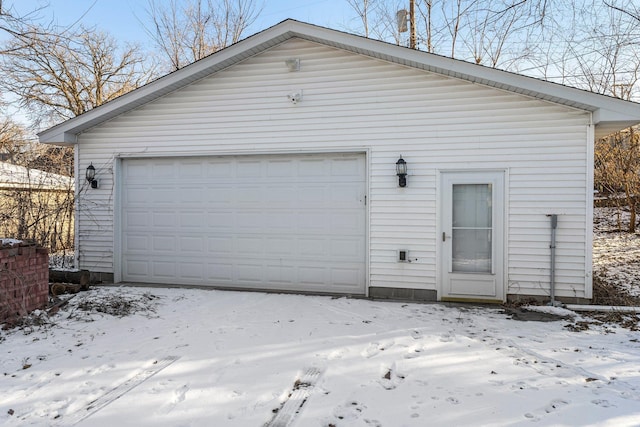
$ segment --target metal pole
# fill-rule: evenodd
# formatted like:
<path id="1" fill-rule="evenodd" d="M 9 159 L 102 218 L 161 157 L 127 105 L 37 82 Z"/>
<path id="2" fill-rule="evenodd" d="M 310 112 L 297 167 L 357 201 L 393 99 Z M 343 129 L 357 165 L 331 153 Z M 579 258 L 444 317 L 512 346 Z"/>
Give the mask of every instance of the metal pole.
<path id="1" fill-rule="evenodd" d="M 412 49 L 416 49 L 416 44 L 417 38 L 416 34 L 415 15 L 415 0 L 410 0 L 410 48 Z"/>
<path id="2" fill-rule="evenodd" d="M 550 291 L 551 301 L 549 305 L 556 306 L 555 295 L 555 262 L 556 240 L 557 218 L 557 214 L 550 214 L 551 226 L 551 240 L 550 247 L 551 253 L 550 268 Z"/>

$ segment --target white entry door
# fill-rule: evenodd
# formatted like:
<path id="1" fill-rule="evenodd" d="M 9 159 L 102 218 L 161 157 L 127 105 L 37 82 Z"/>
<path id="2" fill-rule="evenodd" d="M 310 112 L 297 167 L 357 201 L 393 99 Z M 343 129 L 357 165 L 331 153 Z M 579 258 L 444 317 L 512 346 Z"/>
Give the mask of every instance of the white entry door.
<path id="1" fill-rule="evenodd" d="M 503 257 L 504 213 L 504 173 L 499 171 L 486 172 L 443 172 L 441 182 L 441 220 L 442 228 L 440 237 L 442 246 L 442 299 L 493 300 L 502 301 L 504 297 L 504 262 Z"/>

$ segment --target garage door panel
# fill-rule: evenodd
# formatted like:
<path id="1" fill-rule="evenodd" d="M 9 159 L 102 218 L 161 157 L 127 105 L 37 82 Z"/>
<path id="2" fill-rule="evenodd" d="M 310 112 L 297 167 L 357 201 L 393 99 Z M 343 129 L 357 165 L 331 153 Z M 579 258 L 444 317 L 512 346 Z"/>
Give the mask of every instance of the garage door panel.
<path id="1" fill-rule="evenodd" d="M 232 205 L 234 198 L 234 194 L 233 190 L 228 188 L 218 187 L 214 185 L 209 186 L 205 189 L 207 190 L 202 192 L 201 196 L 203 200 L 207 205 L 208 208 L 217 207 L 223 207 Z"/>
<path id="2" fill-rule="evenodd" d="M 149 200 L 147 203 L 158 206 L 172 206 L 175 202 L 175 198 L 179 196 L 176 188 L 172 186 L 164 186 L 160 187 L 156 186 L 149 186 L 144 190 L 147 192 Z M 142 205 L 144 204 L 139 204 L 134 201 L 134 205 Z"/>
<path id="3" fill-rule="evenodd" d="M 139 235 L 129 234 L 124 241 L 124 249 L 127 251 L 146 251 L 149 246 L 149 236 L 145 235 Z"/>
<path id="4" fill-rule="evenodd" d="M 292 225 L 296 224 L 297 220 L 297 216 L 296 213 L 289 211 L 282 211 L 278 210 L 278 211 L 270 213 L 266 213 L 262 214 L 264 221 L 264 232 L 286 232 L 292 229 Z"/>
<path id="5" fill-rule="evenodd" d="M 156 253 L 160 253 L 164 255 L 171 254 L 176 252 L 175 244 L 177 236 L 173 235 L 160 235 L 152 234 L 151 237 L 152 241 L 151 250 Z"/>
<path id="6" fill-rule="evenodd" d="M 177 212 L 178 222 L 173 225 L 178 227 L 182 230 L 187 230 L 192 231 L 195 229 L 200 230 L 206 226 L 206 213 L 201 211 L 185 211 Z"/>
<path id="7" fill-rule="evenodd" d="M 124 224 L 122 225 L 126 228 L 133 227 L 142 228 L 146 227 L 149 222 L 148 212 L 146 211 L 141 212 L 133 211 L 128 211 L 123 217 Z"/>
<path id="8" fill-rule="evenodd" d="M 269 287 L 277 286 L 281 288 L 284 286 L 291 286 L 294 284 L 293 279 L 296 276 L 294 267 L 287 267 L 279 265 L 267 265 L 265 270 L 266 272 L 266 282 Z"/>
<path id="9" fill-rule="evenodd" d="M 319 256 L 324 257 L 327 252 L 327 244 L 324 238 L 300 238 L 298 241 L 298 253 L 303 256 L 312 256 L 314 257 Z"/>
<path id="10" fill-rule="evenodd" d="M 130 164 L 126 171 L 124 171 L 123 176 L 128 182 L 147 182 L 151 176 L 151 172 L 153 168 L 146 164 L 137 163 L 139 164 Z"/>
<path id="11" fill-rule="evenodd" d="M 265 253 L 265 249 L 263 239 L 260 237 L 238 237 L 236 240 L 235 252 L 239 254 L 259 255 L 263 255 Z"/>
<path id="12" fill-rule="evenodd" d="M 212 232 L 234 232 L 235 217 L 234 212 L 230 210 L 227 210 L 216 212 L 210 210 L 206 212 L 208 230 Z"/>
<path id="13" fill-rule="evenodd" d="M 232 175 L 234 164 L 230 163 L 222 158 L 213 158 L 202 161 L 206 164 L 205 171 L 205 178 L 216 178 L 216 183 L 226 179 Z"/>
<path id="14" fill-rule="evenodd" d="M 264 201 L 263 196 L 267 196 L 266 189 L 259 187 L 246 185 L 244 186 L 237 186 L 235 191 L 231 198 L 234 201 L 241 207 L 261 207 Z"/>
<path id="15" fill-rule="evenodd" d="M 360 232 L 364 226 L 364 220 L 358 212 L 341 212 L 339 213 L 331 213 L 329 219 L 330 228 L 334 230 L 349 234 L 360 235 Z"/>
<path id="16" fill-rule="evenodd" d="M 147 278 L 150 274 L 149 262 L 143 261 L 127 260 L 125 267 L 130 277 L 135 278 L 143 279 Z"/>
<path id="17" fill-rule="evenodd" d="M 361 189 L 354 186 L 348 186 L 346 185 L 340 188 L 332 189 L 329 200 L 330 202 L 345 203 L 342 208 L 357 208 L 360 204 L 360 198 L 362 194 Z"/>
<path id="18" fill-rule="evenodd" d="M 299 283 L 309 286 L 312 289 L 317 289 L 322 287 L 326 285 L 329 281 L 326 276 L 326 272 L 327 268 L 323 266 L 311 265 L 302 265 L 298 267 L 298 277 Z"/>
<path id="19" fill-rule="evenodd" d="M 175 169 L 175 161 L 160 160 L 156 160 L 151 162 L 151 168 L 150 166 L 151 174 L 151 178 L 156 179 L 165 180 L 177 177 L 176 176 Z M 140 166 L 137 165 L 133 167 Z"/>
<path id="20" fill-rule="evenodd" d="M 183 261 L 177 265 L 178 269 L 178 275 L 188 280 L 193 280 L 199 282 L 205 279 L 204 273 L 205 269 L 202 263 L 188 262 Z"/>
<path id="21" fill-rule="evenodd" d="M 338 239 L 330 241 L 330 252 L 332 256 L 338 259 L 348 260 L 352 261 L 356 261 L 361 258 L 363 254 L 362 249 L 360 243 L 358 239 Z"/>
<path id="22" fill-rule="evenodd" d="M 152 276 L 160 280 L 165 279 L 173 279 L 176 275 L 176 261 L 162 260 L 164 261 L 156 261 L 152 262 Z"/>
<path id="23" fill-rule="evenodd" d="M 183 253 L 194 253 L 200 255 L 204 250 L 204 241 L 203 237 L 197 236 L 199 237 L 183 237 L 178 238 L 179 243 L 178 250 Z"/>
<path id="24" fill-rule="evenodd" d="M 335 285 L 344 287 L 348 287 L 353 286 L 353 283 L 357 283 L 362 280 L 361 273 L 360 269 L 356 266 L 350 268 L 346 267 L 333 269 L 332 272 L 332 281 Z"/>
<path id="25" fill-rule="evenodd" d="M 268 160 L 266 163 L 266 176 L 270 178 L 293 177 L 295 173 L 295 162 L 289 158 L 288 160 Z"/>
<path id="26" fill-rule="evenodd" d="M 201 205 L 203 203 L 202 194 L 204 193 L 204 189 L 199 186 L 194 185 L 189 187 L 183 186 L 178 193 L 179 197 L 178 200 L 182 203 Z"/>
<path id="27" fill-rule="evenodd" d="M 251 212 L 242 212 L 236 213 L 234 217 L 235 221 L 235 229 L 238 233 L 249 232 L 253 232 L 258 229 L 262 229 L 264 226 L 262 218 L 263 218 L 263 213 L 256 211 Z"/>
<path id="28" fill-rule="evenodd" d="M 263 167 L 264 161 L 260 160 L 245 160 L 239 159 L 236 163 L 236 177 L 249 182 L 255 182 L 249 178 L 260 178 L 263 174 Z"/>
<path id="29" fill-rule="evenodd" d="M 213 255 L 217 255 L 232 254 L 233 252 L 234 240 L 232 236 L 207 236 L 207 242 L 208 246 L 207 247 L 209 253 Z"/>
<path id="30" fill-rule="evenodd" d="M 365 155 L 328 154 L 324 155 L 245 156 L 153 159 L 124 159 L 123 164 L 123 177 L 152 176 L 152 180 L 123 180 L 122 265 L 123 280 L 143 282 L 198 284 L 236 287 L 362 294 L 365 290 Z"/>
<path id="31" fill-rule="evenodd" d="M 151 202 L 149 190 L 146 186 L 141 186 L 135 187 L 131 186 L 128 190 L 125 202 L 130 206 L 135 206 L 136 204 L 141 205 L 147 204 Z"/>
<path id="32" fill-rule="evenodd" d="M 251 263 L 249 262 L 241 262 L 236 265 L 237 275 L 236 273 L 237 282 L 241 284 L 255 284 L 259 285 L 263 283 L 264 279 L 264 275 L 263 272 L 264 266 L 262 262 Z"/>
<path id="33" fill-rule="evenodd" d="M 331 177 L 351 177 L 355 178 L 361 176 L 363 171 L 362 169 L 362 165 L 357 158 L 351 158 L 347 159 L 335 159 L 331 161 Z"/>
<path id="34" fill-rule="evenodd" d="M 302 178 L 307 177 L 323 177 L 327 175 L 327 160 L 320 158 L 315 159 L 303 159 L 298 162 L 298 166 L 297 175 Z"/>
<path id="35" fill-rule="evenodd" d="M 212 260 L 207 263 L 207 281 L 212 284 L 227 285 L 232 285 L 234 282 L 234 264 L 229 262 L 221 262 Z"/>
<path id="36" fill-rule="evenodd" d="M 163 228 L 168 227 L 172 227 L 178 224 L 178 218 L 175 212 L 151 212 L 151 216 L 152 220 L 151 222 L 153 227 Z"/>
<path id="37" fill-rule="evenodd" d="M 279 237 L 275 237 L 271 236 L 266 238 L 266 244 L 269 252 L 275 256 L 292 256 L 297 253 L 297 249 L 295 243 L 290 240 L 292 239 L 287 239 Z"/>
<path id="38" fill-rule="evenodd" d="M 197 159 L 191 160 L 183 159 L 179 162 L 176 162 L 177 166 L 177 172 L 182 179 L 201 179 L 203 176 L 203 170 L 204 166 L 201 159 Z"/>

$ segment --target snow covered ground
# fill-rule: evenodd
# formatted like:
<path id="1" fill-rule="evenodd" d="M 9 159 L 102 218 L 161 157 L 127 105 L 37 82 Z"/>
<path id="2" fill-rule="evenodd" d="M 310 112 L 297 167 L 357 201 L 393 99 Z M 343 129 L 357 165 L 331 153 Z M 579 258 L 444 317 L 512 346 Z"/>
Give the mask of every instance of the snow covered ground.
<path id="1" fill-rule="evenodd" d="M 0 424 L 8 426 L 252 426 L 282 426 L 278 412 L 288 398 L 305 404 L 290 425 L 295 427 L 508 426 L 640 426 L 640 334 L 614 325 L 597 326 L 575 333 L 565 326 L 581 322 L 581 318 L 548 322 L 523 322 L 510 319 L 500 308 L 384 302 L 339 298 L 221 291 L 106 287 L 79 294 L 51 320 L 56 325 L 26 327 L 1 334 Z M 133 315 L 118 317 L 97 311 L 139 310 Z"/>
<path id="2" fill-rule="evenodd" d="M 614 284 L 627 291 L 632 295 L 640 297 L 640 236 L 638 232 L 631 234 L 625 231 L 618 231 L 620 221 L 624 230 L 628 229 L 629 213 L 621 209 L 613 208 L 595 208 L 594 213 L 594 275 L 602 275 L 608 283 Z"/>

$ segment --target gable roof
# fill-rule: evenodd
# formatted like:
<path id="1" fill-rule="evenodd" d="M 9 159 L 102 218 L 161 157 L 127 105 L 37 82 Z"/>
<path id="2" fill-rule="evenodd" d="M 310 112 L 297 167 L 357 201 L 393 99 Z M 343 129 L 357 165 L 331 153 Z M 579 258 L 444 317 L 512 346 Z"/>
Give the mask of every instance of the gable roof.
<path id="1" fill-rule="evenodd" d="M 298 38 L 363 55 L 472 82 L 579 109 L 592 112 L 596 137 L 601 137 L 636 124 L 640 123 L 640 104 L 513 73 L 396 45 L 289 19 L 154 81 L 109 102 L 39 133 L 39 139 L 41 143 L 72 144 L 77 143 L 77 135 L 90 128 L 235 64 L 292 38 Z"/>

